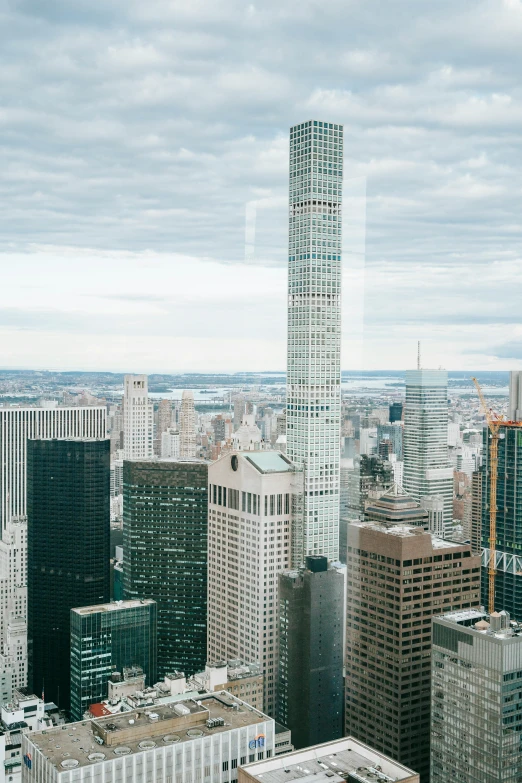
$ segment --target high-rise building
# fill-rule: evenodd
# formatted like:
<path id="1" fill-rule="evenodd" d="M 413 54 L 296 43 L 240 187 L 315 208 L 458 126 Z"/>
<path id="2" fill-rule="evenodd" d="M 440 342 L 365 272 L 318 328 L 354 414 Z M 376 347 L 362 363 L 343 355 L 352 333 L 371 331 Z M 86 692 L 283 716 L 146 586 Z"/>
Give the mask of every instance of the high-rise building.
<path id="1" fill-rule="evenodd" d="M 153 440 L 154 416 L 153 403 L 148 400 L 148 379 L 146 375 L 125 375 L 124 382 L 124 458 L 128 460 L 134 459 L 139 460 L 153 458 Z"/>
<path id="2" fill-rule="evenodd" d="M 279 655 L 278 692 L 276 714 L 277 721 L 291 729 L 294 747 L 301 748 L 330 741 L 343 736 L 343 698 L 344 694 L 343 673 L 344 604 L 345 582 L 344 573 L 329 566 L 325 556 L 308 556 L 306 560 L 306 568 L 299 571 L 286 571 L 279 575 Z"/>
<path id="3" fill-rule="evenodd" d="M 436 538 L 419 526 L 410 526 L 407 517 L 402 523 L 399 517 L 391 524 L 369 521 L 351 523 L 348 528 L 345 733 L 350 734 L 418 771 L 422 781 L 428 781 L 429 771 L 430 682 L 432 617 L 442 612 L 479 606 L 480 557 L 471 555 L 470 544 L 459 544 Z"/>
<path id="4" fill-rule="evenodd" d="M 207 586 L 208 466 L 206 462 L 196 459 L 188 461 L 159 460 L 124 462 L 123 546 L 124 550 L 124 594 L 126 599 L 150 598 L 158 603 L 158 671 L 160 677 L 177 670 L 189 675 L 204 668 L 207 658 Z"/>
<path id="5" fill-rule="evenodd" d="M 288 321 L 287 384 L 287 454 L 295 465 L 304 469 L 304 500 L 303 555 L 324 554 L 331 560 L 337 560 L 339 541 L 339 520 L 341 380 L 340 356 L 341 338 L 341 278 L 343 125 L 311 120 L 290 128 L 290 144 Z"/>
<path id="6" fill-rule="evenodd" d="M 158 410 L 158 422 L 157 437 L 161 439 L 161 434 L 171 427 L 172 421 L 172 401 L 169 399 L 163 399 L 159 401 Z"/>
<path id="7" fill-rule="evenodd" d="M 1 526 L 0 561 L 0 680 L 10 683 L 9 689 L 27 686 L 27 487 L 27 438 L 104 438 L 106 434 L 106 407 L 60 407 L 47 403 L 45 407 L 0 407 L 0 514 Z"/>
<path id="8" fill-rule="evenodd" d="M 403 409 L 403 404 L 399 402 L 395 402 L 390 404 L 389 409 L 389 420 L 391 424 L 402 421 Z"/>
<path id="9" fill-rule="evenodd" d="M 61 708 L 69 710 L 70 697 L 70 609 L 76 607 L 108 602 L 110 593 L 110 440 L 29 440 L 27 446 L 28 587 L 28 621 L 29 681 L 36 694 L 45 693 L 46 700 L 53 701 Z"/>
<path id="10" fill-rule="evenodd" d="M 153 710 L 146 707 L 134 709 L 131 718 L 129 713 L 119 713 L 67 725 L 65 732 L 61 727 L 23 736 L 22 753 L 24 760 L 24 783 L 51 781 L 55 783 L 70 783 L 73 776 L 76 783 L 88 783 L 95 777 L 105 781 L 123 780 L 127 783 L 145 783 L 150 780 L 166 783 L 176 779 L 180 783 L 200 780 L 215 783 L 237 783 L 239 765 L 274 756 L 276 729 L 273 720 L 229 694 L 224 692 L 199 695 L 172 703 L 155 705 Z"/>
<path id="11" fill-rule="evenodd" d="M 391 452 L 396 455 L 398 460 L 402 460 L 403 452 L 403 427 L 401 422 L 396 422 L 392 424 L 381 424 L 377 425 L 377 441 L 379 444 L 384 440 L 388 440 L 391 445 Z"/>
<path id="12" fill-rule="evenodd" d="M 291 566 L 292 525 L 299 534 L 300 474 L 296 473 L 293 464 L 278 451 L 228 453 L 209 467 L 209 525 L 208 660 L 214 661 L 238 658 L 260 663 L 264 676 L 264 709 L 271 715 L 275 714 L 277 683 L 278 649 L 277 593 L 279 572 Z"/>
<path id="13" fill-rule="evenodd" d="M 509 397 L 508 420 L 515 421 L 522 421 L 522 371 L 510 371 L 509 388 Z"/>
<path id="14" fill-rule="evenodd" d="M 471 504 L 471 543 L 473 554 L 480 554 L 482 550 L 482 491 L 483 474 L 481 470 L 472 472 L 472 488 L 471 493 L 472 497 Z"/>
<path id="15" fill-rule="evenodd" d="M 196 417 L 193 392 L 189 390 L 184 390 L 182 394 L 182 398 L 180 416 L 180 457 L 183 459 L 196 457 Z"/>
<path id="16" fill-rule="evenodd" d="M 451 527 L 453 515 L 453 468 L 448 457 L 448 409 L 447 372 L 443 370 L 433 370 L 417 369 L 405 373 L 406 389 L 403 442 L 404 477 L 403 484 L 405 491 L 418 501 L 424 496 L 442 495 L 444 500 L 444 529 Z"/>
<path id="17" fill-rule="evenodd" d="M 180 459 L 180 435 L 179 431 L 170 427 L 161 435 L 161 458 Z"/>
<path id="18" fill-rule="evenodd" d="M 522 621 L 522 532 L 520 498 L 522 483 L 522 432 L 516 428 L 506 427 L 500 429 L 498 443 L 498 460 L 496 500 L 497 511 L 496 518 L 496 545 L 495 608 L 505 609 L 516 621 Z M 490 451 L 491 441 L 488 428 L 483 429 L 483 461 L 480 484 L 474 490 L 480 492 L 482 503 L 482 550 L 483 554 L 482 585 L 482 603 L 488 607 L 489 588 L 488 583 L 488 568 L 490 553 Z"/>
<path id="19" fill-rule="evenodd" d="M 109 679 L 114 672 L 122 673 L 125 668 L 138 665 L 143 671 L 147 686 L 153 685 L 157 679 L 157 607 L 154 601 L 145 599 L 137 601 L 121 601 L 72 609 L 70 641 L 71 657 L 71 716 L 73 720 L 82 720 L 90 705 L 107 698 Z"/>
<path id="20" fill-rule="evenodd" d="M 0 450 L 2 469 L 0 473 L 0 516 L 2 535 L 10 521 L 25 518 L 27 514 L 26 508 L 27 496 L 27 439 L 106 438 L 106 406 L 64 407 L 48 404 L 42 407 L 0 407 Z"/>
<path id="21" fill-rule="evenodd" d="M 419 775 L 400 764 L 391 757 L 383 754 L 351 737 L 346 737 L 334 741 L 286 753 L 282 759 L 272 758 L 239 767 L 238 783 L 283 783 L 287 780 L 303 782 L 311 780 L 332 783 L 419 783 Z"/>
<path id="22" fill-rule="evenodd" d="M 489 617 L 480 611 L 468 610 L 449 614 L 436 618 L 433 624 L 431 730 L 431 783 L 445 783 L 452 781 L 475 783 L 490 781 L 497 783 L 514 783 L 522 778 L 522 758 L 520 751 L 522 740 L 522 629 L 520 625 L 510 626 L 509 616 L 506 612 L 492 613 Z"/>

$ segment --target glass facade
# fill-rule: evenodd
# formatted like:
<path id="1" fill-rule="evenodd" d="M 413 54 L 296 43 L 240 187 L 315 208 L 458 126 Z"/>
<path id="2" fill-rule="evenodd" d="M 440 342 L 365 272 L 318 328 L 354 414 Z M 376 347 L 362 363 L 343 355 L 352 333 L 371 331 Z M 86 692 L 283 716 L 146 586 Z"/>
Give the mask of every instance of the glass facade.
<path id="1" fill-rule="evenodd" d="M 451 524 L 453 515 L 453 468 L 448 457 L 448 405 L 447 374 L 445 370 L 421 370 L 405 372 L 406 394 L 404 410 L 403 454 L 404 466 L 403 486 L 405 491 L 417 501 L 426 496 L 443 496 L 444 525 Z"/>
<path id="2" fill-rule="evenodd" d="M 45 701 L 54 701 L 60 708 L 68 710 L 70 705 L 70 613 L 72 608 L 108 602 L 110 593 L 110 440 L 28 440 L 27 447 L 28 580 L 28 639 L 30 688 L 38 695 L 45 693 Z"/>
<path id="3" fill-rule="evenodd" d="M 451 780 L 463 783 L 518 783 L 522 778 L 522 636 L 510 636 L 501 638 L 496 634 L 460 627 L 443 619 L 434 621 L 434 642 L 432 658 L 431 783 L 446 783 Z"/>
<path id="4" fill-rule="evenodd" d="M 207 619 L 208 464 L 201 461 L 125 461 L 123 502 L 124 594 L 125 599 L 151 598 L 158 603 L 158 676 L 162 678 L 175 670 L 182 671 L 188 676 L 204 669 L 206 661 Z"/>
<path id="5" fill-rule="evenodd" d="M 287 379 L 287 454 L 297 467 L 305 467 L 303 542 L 298 543 L 304 554 L 324 554 L 331 560 L 338 559 L 339 531 L 340 424 L 341 272 L 342 224 L 343 125 L 312 120 L 290 128 L 288 328 Z"/>
<path id="6" fill-rule="evenodd" d="M 85 610 L 73 609 L 71 613 L 71 716 L 73 720 L 81 720 L 91 704 L 99 702 L 108 697 L 108 680 L 114 671 L 122 673 L 124 668 L 136 665 L 144 670 L 146 686 L 152 686 L 157 680 L 157 607 L 154 601 L 132 601 L 89 608 Z"/>
<path id="7" fill-rule="evenodd" d="M 495 581 L 495 605 L 509 612 L 512 617 L 518 621 L 522 621 L 522 502 L 522 431 L 510 428 L 502 428 L 498 444 L 498 462 L 496 540 L 495 544 L 497 569 Z M 484 462 L 481 473 L 482 477 L 482 546 L 486 551 L 483 559 L 482 580 L 482 601 L 487 607 L 489 594 L 487 564 L 489 559 L 490 505 L 489 446 L 489 430 L 484 428 Z"/>

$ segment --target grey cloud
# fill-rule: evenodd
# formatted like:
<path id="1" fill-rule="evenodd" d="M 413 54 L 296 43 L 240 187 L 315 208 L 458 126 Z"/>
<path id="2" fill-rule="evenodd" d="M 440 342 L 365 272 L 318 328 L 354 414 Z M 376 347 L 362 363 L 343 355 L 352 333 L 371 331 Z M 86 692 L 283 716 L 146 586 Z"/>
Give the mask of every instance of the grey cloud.
<path id="1" fill-rule="evenodd" d="M 286 246 L 287 130 L 290 124 L 319 114 L 345 123 L 347 177 L 367 177 L 367 323 L 380 319 L 453 323 L 500 323 L 517 315 L 483 313 L 489 292 L 476 283 L 479 270 L 502 258 L 515 258 L 520 250 L 522 157 L 521 14 L 515 3 L 480 0 L 442 0 L 436 4 L 397 0 L 385 4 L 356 0 L 266 2 L 158 0 L 88 0 L 13 0 L 0 6 L 0 63 L 4 77 L 0 91 L 1 172 L 0 185 L 4 247 L 22 249 L 33 243 L 112 249 L 174 251 L 236 264 L 244 263 L 245 202 L 266 198 L 268 204 L 258 210 L 255 258 L 262 263 L 285 265 Z M 392 275 L 408 267 L 418 283 L 398 296 L 399 308 L 392 308 L 376 275 Z M 423 279 L 434 268 L 450 272 L 456 261 L 469 269 L 469 278 L 425 294 Z M 422 293 L 424 307 L 412 313 L 411 302 Z M 476 298 L 471 308 L 465 303 L 466 284 Z M 344 243 L 349 258 L 350 236 Z"/>

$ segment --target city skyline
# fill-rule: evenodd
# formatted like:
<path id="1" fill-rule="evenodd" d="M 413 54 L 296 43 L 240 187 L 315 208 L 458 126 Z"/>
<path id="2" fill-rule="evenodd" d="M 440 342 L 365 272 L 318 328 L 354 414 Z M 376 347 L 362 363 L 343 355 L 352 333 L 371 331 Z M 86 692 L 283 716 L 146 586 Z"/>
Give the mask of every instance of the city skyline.
<path id="1" fill-rule="evenodd" d="M 389 16 L 373 14 L 363 3 L 322 5 L 315 0 L 284 14 L 271 0 L 261 8 L 221 0 L 210 14 L 197 3 L 186 9 L 158 0 L 146 11 L 133 2 L 110 9 L 101 4 L 51 7 L 26 0 L 3 10 L 4 29 L 11 30 L 4 49 L 9 75 L 2 86 L 9 160 L 4 176 L 5 224 L 2 261 L 4 301 L 0 314 L 1 366 L 125 369 L 130 372 L 200 368 L 255 369 L 284 367 L 286 227 L 284 214 L 289 126 L 322 115 L 346 126 L 346 186 L 351 194 L 350 222 L 345 226 L 345 285 L 357 306 L 345 324 L 343 368 L 362 367 L 350 335 L 364 330 L 364 367 L 409 366 L 416 338 L 425 341 L 429 366 L 507 368 L 520 364 L 522 332 L 519 325 L 520 273 L 519 179 L 522 155 L 517 127 L 521 111 L 518 73 L 520 6 L 516 1 L 467 3 L 463 0 L 435 7 L 397 0 L 393 20 L 401 19 L 396 36 L 389 38 Z M 252 292 L 264 302 L 255 319 L 250 318 Z M 42 83 L 31 92 L 36 73 Z M 293 14 L 300 24 L 295 36 Z"/>

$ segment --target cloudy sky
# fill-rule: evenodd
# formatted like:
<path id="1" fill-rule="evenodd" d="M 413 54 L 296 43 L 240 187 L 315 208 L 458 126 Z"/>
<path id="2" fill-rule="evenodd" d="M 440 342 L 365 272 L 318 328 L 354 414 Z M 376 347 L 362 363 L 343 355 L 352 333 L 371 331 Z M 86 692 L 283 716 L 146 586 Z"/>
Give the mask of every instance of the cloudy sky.
<path id="1" fill-rule="evenodd" d="M 344 369 L 406 368 L 414 365 L 417 339 L 422 339 L 425 365 L 483 369 L 522 367 L 522 2 L 516 0 L 264 0 L 258 3 L 231 0 L 0 0 L 0 200 L 0 367 L 149 371 L 280 370 L 285 368 L 288 126 L 312 117 L 345 124 Z"/>

